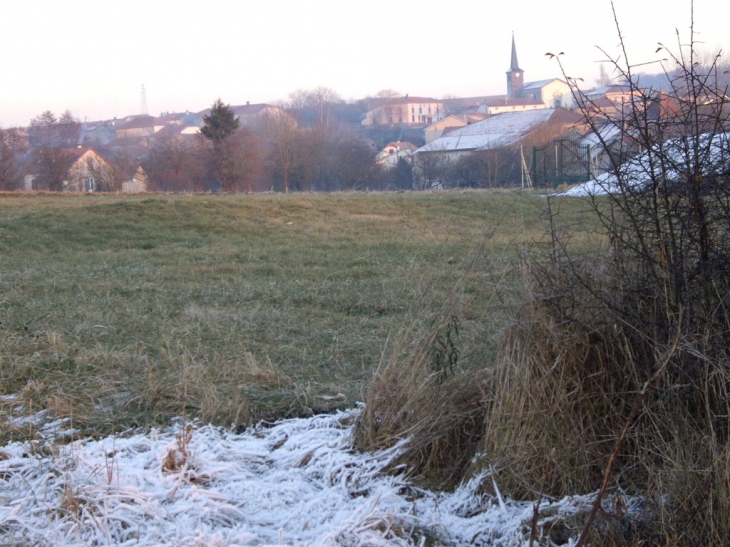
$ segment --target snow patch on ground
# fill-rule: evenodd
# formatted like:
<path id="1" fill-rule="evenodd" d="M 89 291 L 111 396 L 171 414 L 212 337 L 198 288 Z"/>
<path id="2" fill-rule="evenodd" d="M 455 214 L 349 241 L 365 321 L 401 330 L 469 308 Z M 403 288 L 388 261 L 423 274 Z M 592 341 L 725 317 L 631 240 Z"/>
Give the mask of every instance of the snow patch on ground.
<path id="1" fill-rule="evenodd" d="M 81 440 L 65 445 L 53 443 L 13 443 L 0 448 L 0 544 L 52 546 L 125 545 L 215 546 L 254 545 L 341 546 L 392 546 L 423 545 L 428 537 L 454 545 L 521 545 L 528 541 L 534 504 L 497 499 L 477 490 L 485 476 L 478 477 L 451 493 L 430 492 L 414 487 L 405 476 L 382 472 L 403 447 L 365 454 L 354 451 L 351 444 L 352 431 L 359 409 L 334 414 L 278 422 L 269 427 L 257 426 L 240 435 L 215 426 L 192 427 L 180 425 L 164 432 Z M 552 503 L 543 501 L 540 514 L 567 515 L 587 509 L 592 497 L 575 497 Z"/>

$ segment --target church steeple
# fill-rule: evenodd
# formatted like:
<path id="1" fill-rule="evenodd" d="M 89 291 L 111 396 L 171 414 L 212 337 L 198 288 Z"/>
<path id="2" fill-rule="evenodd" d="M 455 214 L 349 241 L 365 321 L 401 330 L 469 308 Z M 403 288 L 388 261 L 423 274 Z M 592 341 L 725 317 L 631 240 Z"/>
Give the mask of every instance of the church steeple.
<path id="1" fill-rule="evenodd" d="M 524 85 L 523 78 L 524 71 L 519 67 L 517 57 L 515 42 L 513 32 L 512 39 L 511 62 L 510 69 L 507 73 L 507 98 L 514 98 L 518 90 Z"/>

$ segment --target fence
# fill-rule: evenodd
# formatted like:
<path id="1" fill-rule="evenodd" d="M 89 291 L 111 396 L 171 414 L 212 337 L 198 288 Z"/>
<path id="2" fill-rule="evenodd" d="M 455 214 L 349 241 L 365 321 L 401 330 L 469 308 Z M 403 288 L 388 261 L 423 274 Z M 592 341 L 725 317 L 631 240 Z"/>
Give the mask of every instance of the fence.
<path id="1" fill-rule="evenodd" d="M 574 184 L 584 182 L 594 178 L 590 145 L 581 145 L 569 139 L 557 139 L 542 147 L 534 147 L 532 155 L 530 170 L 530 176 L 533 186 L 556 187 L 562 184 Z"/>

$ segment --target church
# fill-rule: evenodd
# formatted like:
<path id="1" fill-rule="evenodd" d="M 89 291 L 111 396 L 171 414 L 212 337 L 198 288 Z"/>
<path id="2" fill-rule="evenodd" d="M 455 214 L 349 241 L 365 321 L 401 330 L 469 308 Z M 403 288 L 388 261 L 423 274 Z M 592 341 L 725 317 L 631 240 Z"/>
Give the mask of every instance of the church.
<path id="1" fill-rule="evenodd" d="M 521 100 L 526 100 L 541 103 L 543 108 L 555 108 L 559 107 L 571 109 L 575 104 L 569 85 L 561 79 L 555 78 L 524 83 L 524 71 L 519 67 L 515 42 L 513 34 L 510 68 L 507 72 L 507 101 L 517 103 Z"/>

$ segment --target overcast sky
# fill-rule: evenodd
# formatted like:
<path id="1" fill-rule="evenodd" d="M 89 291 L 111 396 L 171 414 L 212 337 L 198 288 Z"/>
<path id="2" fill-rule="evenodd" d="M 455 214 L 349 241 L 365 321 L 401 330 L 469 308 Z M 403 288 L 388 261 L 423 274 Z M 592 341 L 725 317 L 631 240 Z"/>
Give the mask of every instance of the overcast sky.
<path id="1" fill-rule="evenodd" d="M 331 87 L 345 99 L 361 98 L 387 88 L 418 96 L 469 96 L 505 93 L 505 72 L 509 67 L 511 36 L 514 31 L 520 65 L 528 81 L 560 76 L 557 64 L 543 54 L 564 51 L 563 61 L 569 74 L 593 85 L 599 73 L 599 46 L 616 55 L 618 40 L 609 0 L 500 1 L 496 0 L 175 0 L 0 0 L 0 127 L 29 124 L 29 119 L 49 109 L 58 114 L 69 108 L 77 118 L 92 120 L 140 113 L 142 84 L 145 88 L 149 114 L 158 115 L 164 111 L 201 111 L 219 97 L 232 105 L 283 100 L 296 88 Z M 630 57 L 636 62 L 654 60 L 658 41 L 677 47 L 676 28 L 687 42 L 690 35 L 690 0 L 614 0 Z M 695 0 L 695 32 L 708 52 L 729 46 L 727 27 L 730 18 L 730 3 L 725 0 Z"/>

